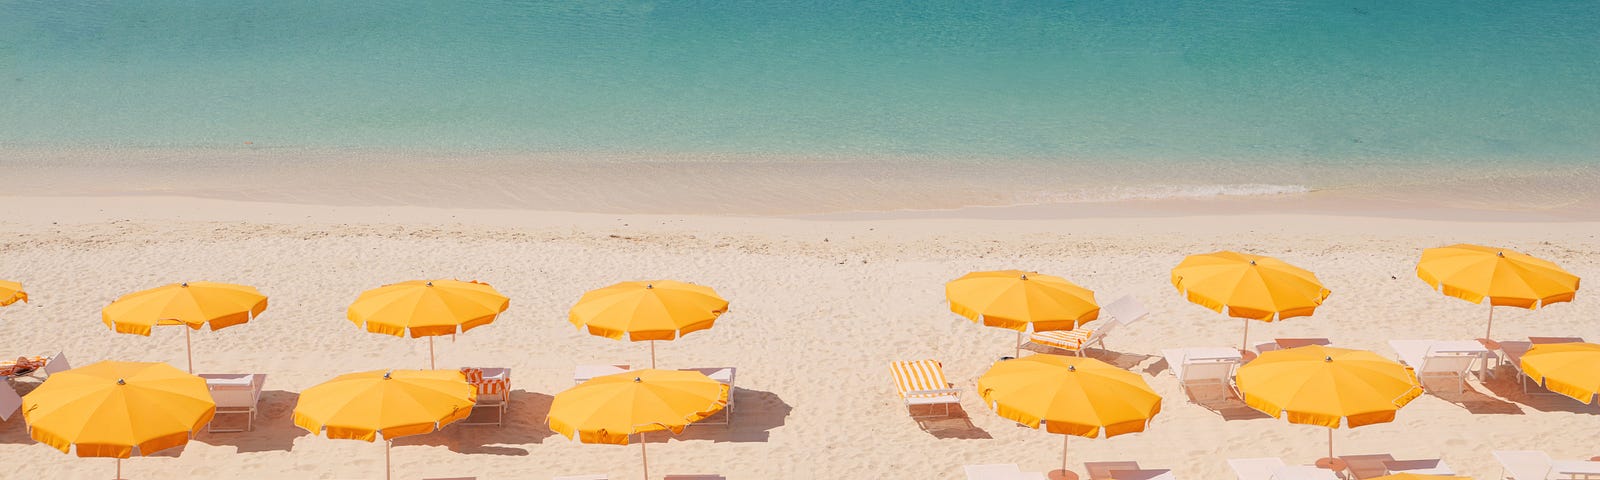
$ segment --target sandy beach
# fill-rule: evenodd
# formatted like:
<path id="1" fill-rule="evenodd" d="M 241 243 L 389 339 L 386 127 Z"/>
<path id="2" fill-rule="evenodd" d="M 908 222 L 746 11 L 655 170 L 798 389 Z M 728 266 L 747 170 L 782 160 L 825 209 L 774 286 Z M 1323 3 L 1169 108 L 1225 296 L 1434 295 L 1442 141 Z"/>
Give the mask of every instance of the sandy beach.
<path id="1" fill-rule="evenodd" d="M 123 462 L 128 478 L 379 478 L 383 466 L 382 445 L 312 437 L 288 421 L 297 392 L 343 372 L 427 366 L 426 342 L 364 333 L 344 319 L 344 308 L 362 290 L 401 280 L 446 277 L 487 281 L 512 298 L 511 308 L 494 324 L 439 342 L 440 367 L 501 366 L 513 369 L 513 406 L 505 427 L 451 426 L 436 434 L 399 439 L 394 452 L 396 477 L 536 478 L 585 473 L 637 478 L 638 448 L 574 443 L 550 432 L 543 419 L 552 395 L 570 386 L 574 365 L 648 362 L 648 348 L 582 334 L 565 321 L 567 308 L 586 290 L 629 279 L 672 278 L 714 286 L 733 306 L 715 327 L 657 347 L 662 368 L 738 367 L 733 426 L 696 426 L 679 436 L 650 435 L 652 473 L 719 473 L 731 479 L 959 478 L 964 464 L 1012 463 L 1040 472 L 1060 464 L 1061 437 L 1016 426 L 984 407 L 973 389 L 977 376 L 1012 347 L 1012 332 L 978 326 L 947 311 L 942 284 L 972 270 L 1021 268 L 1064 276 L 1097 292 L 1102 303 L 1130 293 L 1150 308 L 1150 317 L 1120 332 L 1093 356 L 1139 373 L 1165 398 L 1162 412 L 1144 433 L 1072 442 L 1073 469 L 1088 461 L 1132 460 L 1194 479 L 1231 479 L 1226 458 L 1279 456 L 1291 463 L 1309 463 L 1326 453 L 1326 431 L 1267 418 L 1238 406 L 1217 411 L 1187 402 L 1159 354 L 1161 348 L 1238 345 L 1241 324 L 1184 301 L 1168 283 L 1168 271 L 1186 254 L 1228 249 L 1275 256 L 1315 271 L 1334 294 L 1314 317 L 1251 326 L 1251 338 L 1316 337 L 1390 356 L 1387 339 L 1471 339 L 1483 332 L 1486 308 L 1434 293 L 1412 273 L 1422 248 L 1462 242 L 1502 245 L 1555 261 L 1582 278 L 1600 273 L 1600 224 L 1582 221 L 1428 220 L 1305 213 L 1116 215 L 1049 218 L 1006 210 L 935 214 L 790 216 L 654 215 L 295 204 L 159 196 L 11 197 L 0 227 L 0 278 L 23 281 L 33 300 L 0 309 L 0 329 L 9 355 L 65 352 L 76 366 L 107 359 L 168 362 L 181 366 L 185 355 L 179 330 L 161 328 L 148 338 L 114 333 L 100 324 L 99 309 L 123 293 L 191 278 L 255 285 L 272 299 L 265 316 L 245 325 L 194 335 L 197 372 L 255 372 L 269 375 L 253 432 L 203 434 L 183 448 Z M 1490 450 L 1541 449 L 1558 458 L 1589 458 L 1598 407 L 1560 397 L 1524 396 L 1502 366 L 1486 382 L 1472 381 L 1465 394 L 1427 394 L 1400 412 L 1397 422 L 1335 432 L 1337 453 L 1443 459 L 1460 474 L 1489 479 L 1499 471 Z M 900 404 L 888 376 L 888 361 L 938 358 L 964 397 L 957 417 L 918 425 Z M 0 425 L 0 448 L 17 478 L 106 478 L 113 461 L 67 456 L 30 440 L 19 416 Z M 1600 306 L 1582 291 L 1576 301 L 1539 311 L 1498 310 L 1494 336 L 1565 335 L 1600 338 Z M 25 393 L 35 380 L 14 383 Z"/>

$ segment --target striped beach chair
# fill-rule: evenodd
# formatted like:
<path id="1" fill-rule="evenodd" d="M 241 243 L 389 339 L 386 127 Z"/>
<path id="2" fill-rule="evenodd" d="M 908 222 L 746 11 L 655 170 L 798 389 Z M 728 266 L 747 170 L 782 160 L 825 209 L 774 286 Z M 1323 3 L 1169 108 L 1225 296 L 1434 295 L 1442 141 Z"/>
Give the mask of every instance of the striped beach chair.
<path id="1" fill-rule="evenodd" d="M 466 367 L 459 369 L 466 377 L 468 382 L 477 388 L 477 399 L 473 409 L 492 409 L 497 413 L 493 421 L 480 421 L 464 420 L 462 425 L 492 425 L 503 426 L 503 421 L 509 407 L 510 399 L 509 391 L 510 373 L 509 368 L 481 368 Z"/>
<path id="2" fill-rule="evenodd" d="M 1134 323 L 1147 315 L 1147 310 L 1131 296 L 1124 296 L 1102 308 L 1102 319 L 1090 322 L 1075 329 L 1038 332 L 1033 333 L 1029 336 L 1028 343 L 1062 350 L 1082 356 L 1084 349 L 1094 346 L 1104 349 L 1104 338 L 1121 325 Z"/>
<path id="3" fill-rule="evenodd" d="M 915 405 L 944 405 L 944 416 L 949 416 L 949 404 L 959 404 L 959 390 L 952 387 L 942 371 L 942 364 L 935 360 L 918 360 L 891 362 L 890 369 L 899 393 L 912 417 L 917 418 L 940 416 L 931 414 L 918 415 L 912 410 Z"/>

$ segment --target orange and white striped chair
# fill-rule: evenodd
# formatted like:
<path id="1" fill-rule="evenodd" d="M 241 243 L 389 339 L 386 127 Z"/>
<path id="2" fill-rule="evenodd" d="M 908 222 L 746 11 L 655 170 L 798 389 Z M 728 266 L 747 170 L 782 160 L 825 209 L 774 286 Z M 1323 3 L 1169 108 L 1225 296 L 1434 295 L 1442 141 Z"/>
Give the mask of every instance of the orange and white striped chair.
<path id="1" fill-rule="evenodd" d="M 1147 310 L 1131 296 L 1124 296 L 1102 308 L 1102 318 L 1080 326 L 1076 329 L 1038 332 L 1030 334 L 1028 343 L 1067 351 L 1082 357 L 1084 349 L 1094 346 L 1104 349 L 1104 338 L 1120 326 L 1136 322 L 1147 315 Z"/>
<path id="2" fill-rule="evenodd" d="M 912 417 L 917 418 L 939 416 L 931 414 L 918 415 L 911 409 L 918 405 L 944 405 L 944 416 L 949 416 L 949 404 L 959 404 L 959 389 L 950 388 L 954 385 L 948 382 L 942 370 L 942 364 L 935 360 L 893 361 L 890 367 L 898 392 Z"/>
<path id="3" fill-rule="evenodd" d="M 477 398 L 474 410 L 485 408 L 495 409 L 496 415 L 492 421 L 477 421 L 470 418 L 461 422 L 464 425 L 492 425 L 503 426 L 503 422 L 510 403 L 510 372 L 509 368 L 481 368 L 465 367 L 460 370 L 466 377 L 468 382 L 477 387 Z"/>

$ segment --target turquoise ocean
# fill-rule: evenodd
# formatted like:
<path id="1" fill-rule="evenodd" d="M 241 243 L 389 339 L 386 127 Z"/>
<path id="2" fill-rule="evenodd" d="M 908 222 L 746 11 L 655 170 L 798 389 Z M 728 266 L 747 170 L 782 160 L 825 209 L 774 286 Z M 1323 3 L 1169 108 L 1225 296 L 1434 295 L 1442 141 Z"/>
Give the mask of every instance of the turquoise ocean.
<path id="1" fill-rule="evenodd" d="M 239 147 L 365 151 L 425 151 L 445 158 L 456 152 L 659 155 L 663 158 L 895 159 L 925 165 L 967 162 L 1026 165 L 1069 164 L 1115 170 L 1125 165 L 1212 165 L 1227 171 L 1382 169 L 1420 173 L 1488 167 L 1518 170 L 1592 170 L 1600 158 L 1600 2 L 1471 0 L 919 1 L 346 1 L 242 0 L 225 2 L 0 0 L 0 149 L 210 149 Z M 1314 177 L 1270 182 L 1325 187 Z"/>

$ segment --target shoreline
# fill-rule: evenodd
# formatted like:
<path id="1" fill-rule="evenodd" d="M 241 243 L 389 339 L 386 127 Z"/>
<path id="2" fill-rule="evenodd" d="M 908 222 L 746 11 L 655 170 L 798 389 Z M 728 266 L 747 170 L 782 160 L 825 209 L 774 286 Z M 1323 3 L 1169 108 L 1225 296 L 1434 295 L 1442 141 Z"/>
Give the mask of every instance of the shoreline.
<path id="1" fill-rule="evenodd" d="M 913 157 L 821 157 L 472 152 L 457 155 L 356 150 L 189 149 L 21 150 L 0 147 L 0 163 L 9 196 L 104 197 L 178 197 L 327 206 L 430 206 L 447 208 L 623 214 L 628 213 L 839 218 L 1078 218 L 1112 216 L 1180 216 L 1213 214 L 1306 213 L 1402 218 L 1484 218 L 1509 221 L 1600 221 L 1600 167 L 1556 162 L 1464 169 L 1449 165 L 1268 165 L 1253 161 L 1145 160 L 932 159 Z"/>

